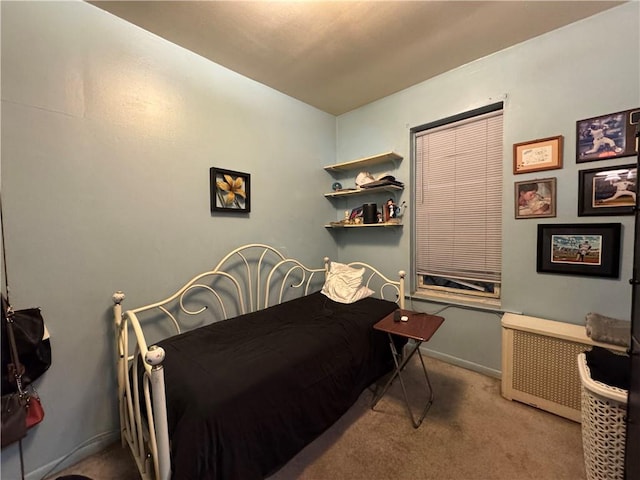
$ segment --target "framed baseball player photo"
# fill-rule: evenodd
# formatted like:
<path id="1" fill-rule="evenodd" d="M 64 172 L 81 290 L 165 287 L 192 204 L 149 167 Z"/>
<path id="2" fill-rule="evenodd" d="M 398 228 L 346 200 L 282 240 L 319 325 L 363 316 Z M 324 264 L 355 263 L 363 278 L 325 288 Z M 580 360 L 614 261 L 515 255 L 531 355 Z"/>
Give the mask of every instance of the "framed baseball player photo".
<path id="1" fill-rule="evenodd" d="M 627 164 L 584 170 L 579 170 L 579 177 L 578 216 L 629 215 L 633 214 L 636 201 L 637 179 L 637 164 Z"/>
<path id="2" fill-rule="evenodd" d="M 548 273 L 615 278 L 619 277 L 621 236 L 621 223 L 590 223 L 588 224 L 538 224 L 537 247 L 537 266 L 536 271 L 540 273 Z"/>
<path id="3" fill-rule="evenodd" d="M 632 115 L 636 115 L 640 109 L 633 109 L 577 121 L 576 142 L 576 162 L 581 163 L 637 155 L 638 147 L 635 137 L 635 128 L 631 121 Z"/>

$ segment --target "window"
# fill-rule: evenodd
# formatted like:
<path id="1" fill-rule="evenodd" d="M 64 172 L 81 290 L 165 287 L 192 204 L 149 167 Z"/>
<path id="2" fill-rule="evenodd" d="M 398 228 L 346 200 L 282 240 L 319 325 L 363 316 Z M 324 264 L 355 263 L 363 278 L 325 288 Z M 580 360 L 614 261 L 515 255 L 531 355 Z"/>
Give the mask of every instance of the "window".
<path id="1" fill-rule="evenodd" d="M 431 295 L 479 300 L 483 297 L 489 302 L 496 303 L 500 296 L 501 262 L 502 183 L 503 153 L 502 102 L 454 117 L 413 129 L 415 177 L 415 263 L 417 291 Z"/>

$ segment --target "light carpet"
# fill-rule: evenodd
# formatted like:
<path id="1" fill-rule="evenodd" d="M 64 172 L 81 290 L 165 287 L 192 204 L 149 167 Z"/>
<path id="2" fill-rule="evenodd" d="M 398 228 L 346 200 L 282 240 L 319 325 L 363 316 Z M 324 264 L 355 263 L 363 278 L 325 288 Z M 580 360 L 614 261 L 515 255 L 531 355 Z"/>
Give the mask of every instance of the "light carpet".
<path id="1" fill-rule="evenodd" d="M 415 430 L 409 420 L 399 380 L 395 382 L 373 411 L 370 407 L 373 392 L 366 390 L 351 409 L 335 424 L 272 476 L 268 480 L 390 479 L 399 480 L 433 479 L 486 480 L 580 480 L 586 478 L 584 466 L 580 424 L 526 405 L 506 400 L 501 396 L 499 380 L 428 357 L 424 357 L 434 390 L 435 400 L 421 426 Z M 139 478 L 129 452 L 118 444 L 51 477 L 74 474 L 84 475 L 96 480 L 133 480 Z M 416 413 L 428 397 L 419 361 L 414 357 L 407 367 L 405 376 L 408 394 Z"/>

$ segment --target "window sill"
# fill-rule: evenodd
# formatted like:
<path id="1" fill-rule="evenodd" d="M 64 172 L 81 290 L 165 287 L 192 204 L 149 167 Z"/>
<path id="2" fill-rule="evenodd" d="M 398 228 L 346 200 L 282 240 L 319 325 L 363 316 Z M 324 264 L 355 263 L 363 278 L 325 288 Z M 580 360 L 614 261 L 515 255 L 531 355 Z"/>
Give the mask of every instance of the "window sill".
<path id="1" fill-rule="evenodd" d="M 413 300 L 425 301 L 463 307 L 474 308 L 481 310 L 501 311 L 501 303 L 500 299 L 492 298 L 478 298 L 480 297 L 468 298 L 465 296 L 457 294 L 416 291 L 408 297 Z"/>

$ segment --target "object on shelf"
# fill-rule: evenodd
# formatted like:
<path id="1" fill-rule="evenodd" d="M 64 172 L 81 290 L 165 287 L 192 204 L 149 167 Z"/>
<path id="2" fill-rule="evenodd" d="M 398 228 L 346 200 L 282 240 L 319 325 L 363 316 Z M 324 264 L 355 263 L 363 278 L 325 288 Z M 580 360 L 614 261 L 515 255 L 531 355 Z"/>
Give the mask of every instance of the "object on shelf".
<path id="1" fill-rule="evenodd" d="M 365 189 L 392 185 L 400 187 L 404 187 L 404 183 L 396 180 L 394 176 L 387 172 L 385 172 L 374 179 L 370 181 L 365 181 L 365 183 L 358 184 L 360 187 Z"/>
<path id="2" fill-rule="evenodd" d="M 386 203 L 383 210 L 383 215 L 384 221 L 388 221 L 392 218 L 396 218 L 399 209 L 392 198 L 389 198 Z"/>
<path id="3" fill-rule="evenodd" d="M 375 178 L 368 172 L 363 171 L 358 173 L 356 177 L 355 182 L 356 187 L 362 188 L 363 186 L 367 184 L 375 181 Z"/>
<path id="4" fill-rule="evenodd" d="M 332 185 L 332 189 L 333 191 L 337 191 L 342 190 L 342 184 L 338 182 L 334 182 Z"/>
<path id="5" fill-rule="evenodd" d="M 394 201 L 393 198 L 389 198 L 386 203 L 383 211 L 384 213 L 384 222 L 401 223 L 401 219 L 405 208 L 406 208 L 406 203 L 404 200 L 401 205 L 397 206 Z"/>
<path id="6" fill-rule="evenodd" d="M 376 203 L 367 203 L 363 205 L 363 223 L 368 224 L 378 223 L 378 212 Z"/>

